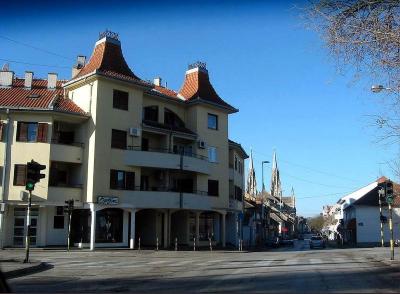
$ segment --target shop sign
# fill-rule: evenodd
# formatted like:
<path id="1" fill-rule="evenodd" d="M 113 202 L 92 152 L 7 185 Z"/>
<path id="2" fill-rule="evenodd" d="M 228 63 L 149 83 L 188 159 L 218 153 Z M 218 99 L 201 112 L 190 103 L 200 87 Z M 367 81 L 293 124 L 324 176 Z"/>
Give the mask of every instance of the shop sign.
<path id="1" fill-rule="evenodd" d="M 110 196 L 98 196 L 97 200 L 98 204 L 105 205 L 118 205 L 119 202 L 118 197 Z"/>

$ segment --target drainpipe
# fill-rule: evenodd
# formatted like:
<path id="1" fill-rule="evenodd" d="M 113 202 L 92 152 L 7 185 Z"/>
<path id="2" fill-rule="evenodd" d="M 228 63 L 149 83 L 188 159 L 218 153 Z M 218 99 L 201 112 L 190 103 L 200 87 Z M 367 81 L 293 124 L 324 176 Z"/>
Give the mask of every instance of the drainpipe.
<path id="1" fill-rule="evenodd" d="M 6 174 L 7 176 L 6 170 L 8 166 L 7 164 L 8 156 L 9 142 L 10 118 L 9 113 L 9 109 L 7 109 L 6 112 L 7 116 L 7 120 L 5 134 L 4 136 L 5 140 L 5 147 L 4 158 L 2 174 L 2 191 L 1 202 L 5 204 L 5 198 L 6 192 L 5 194 L 6 186 Z M 0 249 L 4 249 L 3 234 L 4 228 L 5 210 L 4 212 L 0 212 Z"/>

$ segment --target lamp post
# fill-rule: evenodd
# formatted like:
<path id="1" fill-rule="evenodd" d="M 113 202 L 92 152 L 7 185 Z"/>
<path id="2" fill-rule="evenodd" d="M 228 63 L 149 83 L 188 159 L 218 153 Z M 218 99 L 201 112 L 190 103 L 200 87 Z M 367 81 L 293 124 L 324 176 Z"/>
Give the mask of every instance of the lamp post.
<path id="1" fill-rule="evenodd" d="M 262 161 L 262 192 L 266 191 L 265 190 L 264 181 L 264 171 L 263 167 L 265 163 L 271 163 L 268 161 Z"/>

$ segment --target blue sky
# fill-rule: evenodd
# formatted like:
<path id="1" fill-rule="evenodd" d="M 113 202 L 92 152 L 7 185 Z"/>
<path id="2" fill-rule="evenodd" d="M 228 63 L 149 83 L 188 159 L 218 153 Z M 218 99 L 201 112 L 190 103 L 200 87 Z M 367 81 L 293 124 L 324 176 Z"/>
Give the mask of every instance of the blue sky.
<path id="1" fill-rule="evenodd" d="M 295 6 L 303 6 L 302 2 L 283 1 L 279 4 L 268 1 L 224 1 L 213 4 L 209 1 L 179 3 L 151 1 L 147 4 L 143 1 L 113 5 L 100 0 L 95 3 L 77 4 L 49 1 L 23 10 L 9 3 L 2 15 L 2 25 L 0 29 L 0 63 L 10 60 L 31 63 L 31 65 L 10 62 L 10 68 L 22 77 L 24 70 L 33 70 L 36 77 L 46 77 L 48 72 L 58 72 L 60 78 L 70 79 L 71 69 L 77 55 L 82 54 L 89 57 L 100 32 L 107 28 L 119 33 L 125 58 L 135 73 L 142 78 L 150 80 L 160 75 L 169 87 L 176 90 L 180 88 L 188 64 L 198 60 L 206 62 L 212 82 L 219 95 L 241 111 L 230 118 L 230 138 L 241 143 L 248 152 L 253 149 L 258 184 L 261 189 L 261 160 L 272 160 L 273 149 L 277 152 L 284 192 L 289 195 L 292 185 L 296 194 L 299 214 L 309 216 L 319 213 L 323 205 L 334 202 L 341 196 L 371 182 L 377 177 L 383 174 L 393 178 L 393 174 L 386 162 L 398 156 L 398 146 L 376 143 L 378 134 L 371 126 L 371 116 L 384 110 L 381 105 L 382 95 L 371 94 L 369 90 L 372 81 L 366 78 L 354 84 L 352 74 L 342 75 L 336 71 L 335 62 L 329 58 L 320 39 L 315 32 L 305 29 L 299 10 Z M 265 181 L 268 188 L 270 183 L 270 166 L 265 166 Z M 41 48 L 57 54 L 50 54 L 32 47 Z M 17 2 L 22 6 L 30 3 Z"/>

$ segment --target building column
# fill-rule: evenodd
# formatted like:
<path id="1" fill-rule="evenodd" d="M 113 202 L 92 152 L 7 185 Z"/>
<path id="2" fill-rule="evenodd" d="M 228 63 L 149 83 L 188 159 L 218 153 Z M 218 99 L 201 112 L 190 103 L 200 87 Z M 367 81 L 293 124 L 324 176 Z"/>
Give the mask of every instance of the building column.
<path id="1" fill-rule="evenodd" d="M 200 242 L 199 241 L 200 234 L 199 231 L 200 216 L 201 212 L 197 212 L 196 210 L 195 215 L 195 231 L 196 243 Z"/>
<path id="2" fill-rule="evenodd" d="M 95 247 L 96 223 L 96 212 L 95 205 L 94 203 L 90 203 L 91 216 L 91 220 L 90 237 L 90 250 L 93 251 L 94 251 Z"/>
<path id="3" fill-rule="evenodd" d="M 135 247 L 135 229 L 136 209 L 132 209 L 130 212 L 131 217 L 130 218 L 130 249 L 134 249 Z"/>
<path id="4" fill-rule="evenodd" d="M 163 232 L 164 234 L 163 239 L 164 243 L 163 246 L 164 248 L 168 248 L 169 240 L 168 222 L 169 220 L 169 212 L 170 211 L 166 210 L 163 215 L 164 225 Z"/>
<path id="5" fill-rule="evenodd" d="M 223 213 L 221 218 L 222 222 L 221 223 L 221 239 L 222 247 L 225 247 L 226 245 L 226 213 Z"/>

